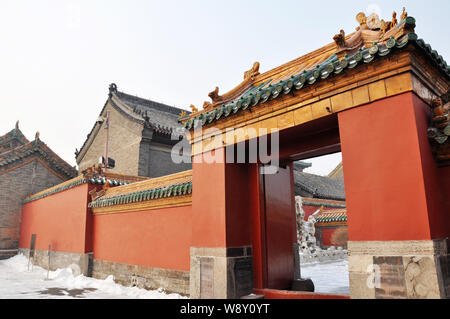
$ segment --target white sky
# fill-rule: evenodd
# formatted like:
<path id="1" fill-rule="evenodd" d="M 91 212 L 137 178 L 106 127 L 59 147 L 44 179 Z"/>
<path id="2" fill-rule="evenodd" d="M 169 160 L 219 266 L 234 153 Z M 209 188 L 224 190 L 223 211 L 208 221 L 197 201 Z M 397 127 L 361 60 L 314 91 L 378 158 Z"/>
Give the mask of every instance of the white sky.
<path id="1" fill-rule="evenodd" d="M 270 0 L 227 1 L 195 0 L 184 1 L 114 0 L 0 0 L 0 135 L 14 128 L 15 121 L 20 119 L 20 128 L 31 141 L 38 129 L 42 140 L 70 164 L 75 165 L 74 150 L 82 146 L 107 98 L 109 84 L 114 81 L 121 91 L 187 109 L 191 103 L 200 108 L 208 93 L 218 85 L 222 94 L 242 82 L 244 72 L 250 68 L 254 61 L 259 61 L 263 72 L 327 44 L 342 27 L 348 34 L 358 26 L 354 16 L 360 11 L 377 11 L 387 21 L 395 9 L 399 14 L 404 5 L 417 22 L 416 34 L 422 37 L 449 62 L 450 58 L 449 29 L 447 25 L 450 6 L 449 1 L 366 1 L 354 0 L 342 2 L 330 1 Z M 315 173 L 326 174 L 338 164 L 340 158 L 335 158 L 328 164 L 314 163 L 313 169 L 320 169 Z"/>

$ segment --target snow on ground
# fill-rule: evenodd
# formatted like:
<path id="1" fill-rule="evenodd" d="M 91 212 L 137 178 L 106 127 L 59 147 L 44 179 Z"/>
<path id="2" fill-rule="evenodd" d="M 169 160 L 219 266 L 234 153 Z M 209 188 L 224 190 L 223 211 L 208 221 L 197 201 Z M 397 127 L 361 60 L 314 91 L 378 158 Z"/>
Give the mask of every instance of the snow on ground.
<path id="1" fill-rule="evenodd" d="M 7 260 L 0 260 L 0 299 L 64 299 L 77 298 L 100 299 L 167 299 L 186 298 L 177 294 L 166 294 L 161 290 L 151 291 L 134 287 L 125 287 L 114 282 L 112 275 L 104 280 L 100 280 L 83 276 L 74 276 L 71 268 L 61 269 L 49 273 L 50 280 L 46 280 L 48 271 L 40 267 L 34 266 L 28 270 L 28 259 L 23 255 L 18 255 Z M 349 294 L 348 263 L 347 259 L 338 261 L 307 264 L 301 265 L 301 273 L 303 278 L 312 278 L 317 293 Z"/>
<path id="2" fill-rule="evenodd" d="M 338 261 L 317 263 L 301 265 L 301 278 L 311 278 L 315 286 L 315 292 L 322 293 L 340 294 L 349 295 L 349 284 L 348 263 L 348 259 Z"/>
<path id="3" fill-rule="evenodd" d="M 28 270 L 28 259 L 23 255 L 18 255 L 6 260 L 0 260 L 0 299 L 63 299 L 78 298 L 101 299 L 175 299 L 186 298 L 176 294 L 165 294 L 161 289 L 152 291 L 142 289 L 135 287 L 125 287 L 114 282 L 111 275 L 105 281 L 83 276 L 73 276 L 71 268 L 61 269 L 49 272 L 49 280 L 46 280 L 47 276 L 47 270 L 37 266 L 33 266 L 33 269 Z"/>

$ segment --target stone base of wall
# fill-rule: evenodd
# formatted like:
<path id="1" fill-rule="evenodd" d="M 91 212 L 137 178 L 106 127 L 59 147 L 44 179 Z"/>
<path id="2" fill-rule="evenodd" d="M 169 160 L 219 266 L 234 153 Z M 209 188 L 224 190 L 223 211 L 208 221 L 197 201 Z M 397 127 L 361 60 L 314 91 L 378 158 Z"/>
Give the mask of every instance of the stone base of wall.
<path id="1" fill-rule="evenodd" d="M 350 294 L 352 299 L 383 299 L 392 298 L 415 299 L 433 299 L 450 298 L 450 267 L 449 240 L 431 240 L 429 241 L 360 242 L 349 242 L 348 246 L 349 256 L 349 266 Z"/>
<path id="2" fill-rule="evenodd" d="M 17 249 L 10 249 L 6 250 L 0 249 L 0 260 L 8 259 L 16 255 L 17 255 L 18 251 Z"/>
<path id="3" fill-rule="evenodd" d="M 125 264 L 94 259 L 93 266 L 92 277 L 99 279 L 104 279 L 113 274 L 115 282 L 125 286 L 135 286 L 141 288 L 152 290 L 162 288 L 167 293 L 177 293 L 185 296 L 189 296 L 189 278 L 190 276 L 188 271 L 182 271 L 165 269 L 133 265 Z"/>
<path id="4" fill-rule="evenodd" d="M 84 254 L 53 251 L 50 252 L 50 259 L 49 256 L 49 251 L 40 250 L 36 250 L 33 259 L 33 264 L 52 271 L 59 269 L 71 267 L 74 275 L 81 274 L 87 276 L 91 276 L 92 271 L 93 257 L 93 253 L 88 253 Z M 31 250 L 24 248 L 20 248 L 19 253 L 24 255 L 28 257 Z"/>
<path id="5" fill-rule="evenodd" d="M 190 255 L 191 257 L 190 274 L 191 278 L 190 285 L 190 294 L 191 298 L 200 299 L 236 299 L 253 293 L 253 278 L 252 247 L 224 248 L 199 248 L 191 247 Z"/>

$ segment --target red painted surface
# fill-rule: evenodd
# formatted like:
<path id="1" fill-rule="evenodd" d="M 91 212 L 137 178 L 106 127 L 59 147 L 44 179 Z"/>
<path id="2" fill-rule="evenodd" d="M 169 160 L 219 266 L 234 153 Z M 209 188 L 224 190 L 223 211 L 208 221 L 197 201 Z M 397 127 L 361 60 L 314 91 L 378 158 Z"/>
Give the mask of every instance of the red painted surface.
<path id="1" fill-rule="evenodd" d="M 445 234 L 444 228 L 438 224 L 443 221 L 443 206 L 439 202 L 440 193 L 436 188 L 437 182 L 436 169 L 425 137 L 426 131 L 426 111 L 424 105 L 409 92 L 360 107 L 339 113 L 339 122 L 345 175 L 348 218 L 349 240 L 356 241 L 427 240 Z"/>
<path id="2" fill-rule="evenodd" d="M 52 249 L 58 251 L 76 253 L 83 253 L 90 252 L 89 235 L 86 237 L 86 229 L 89 222 L 90 213 L 88 213 L 87 202 L 89 187 L 88 183 L 73 188 L 23 205 L 22 210 L 22 217 L 19 246 L 21 248 L 30 248 L 30 242 L 31 234 L 36 234 L 36 250 L 48 250 L 49 244 L 52 244 Z"/>
<path id="3" fill-rule="evenodd" d="M 293 204 L 293 188 L 291 184 L 292 166 L 288 166 L 286 169 L 280 168 L 278 173 L 271 175 L 267 174 L 263 176 L 264 180 L 265 208 L 265 232 L 266 254 L 267 276 L 266 288 L 281 289 L 289 289 L 294 276 L 293 261 L 293 245 L 295 241 L 294 236 L 295 235 L 294 228 L 296 224 L 295 219 L 295 208 Z"/>
<path id="4" fill-rule="evenodd" d="M 256 164 L 251 171 L 250 177 L 252 184 L 257 186 L 251 190 L 250 197 L 253 204 L 251 212 L 252 223 L 251 221 L 252 237 L 253 269 L 254 287 L 260 289 L 264 288 L 264 284 L 266 281 L 266 277 L 267 269 L 265 261 L 266 260 L 265 241 L 264 205 L 264 189 L 263 185 L 264 181 L 262 177 L 259 173 L 259 168 Z"/>
<path id="5" fill-rule="evenodd" d="M 264 295 L 266 299 L 350 299 L 350 296 L 346 295 L 328 294 L 319 293 L 299 292 L 282 290 L 266 289 L 254 289 L 254 294 L 260 295 Z"/>
<path id="6" fill-rule="evenodd" d="M 252 223 L 252 207 L 256 204 L 257 198 L 255 198 L 254 190 L 258 190 L 258 181 L 254 179 L 257 168 L 257 164 L 236 164 L 230 163 L 225 165 L 226 181 L 226 243 L 227 247 L 239 247 L 252 245 L 252 230 L 250 226 Z"/>
<path id="7" fill-rule="evenodd" d="M 214 154 L 215 158 L 222 159 L 223 163 L 216 163 L 200 162 L 201 155 L 194 156 L 193 169 L 193 216 L 195 222 L 192 227 L 192 242 L 194 247 L 239 247 L 252 245 L 252 232 L 251 228 L 252 214 L 252 207 L 257 204 L 254 200 L 250 200 L 250 196 L 257 186 L 257 182 L 254 178 L 257 164 L 224 163 L 224 149 L 219 149 Z"/>
<path id="8" fill-rule="evenodd" d="M 429 106 L 413 93 L 412 97 L 416 119 L 417 131 L 421 155 L 422 166 L 428 212 L 428 216 L 430 227 L 431 238 L 436 239 L 441 239 L 450 236 L 450 220 L 449 216 L 450 210 L 445 210 L 445 200 L 450 197 L 450 187 L 442 187 L 441 181 L 445 181 L 445 177 L 450 177 L 444 175 L 445 169 L 438 168 L 432 154 L 430 143 L 427 135 L 427 131 L 432 112 Z"/>
<path id="9" fill-rule="evenodd" d="M 331 239 L 334 233 L 338 228 L 338 227 L 334 228 L 321 228 L 321 236 L 322 244 L 326 246 L 335 246 L 335 244 L 333 244 Z"/>
<path id="10" fill-rule="evenodd" d="M 192 217 L 192 206 L 177 207 L 154 210 L 122 213 L 99 215 L 94 215 L 94 238 L 93 243 L 95 259 L 127 264 L 169 269 L 189 271 L 190 259 Z"/>
<path id="11" fill-rule="evenodd" d="M 224 149 L 216 150 L 216 156 L 222 158 L 222 163 L 206 163 L 201 160 L 202 154 L 193 156 L 193 181 L 192 204 L 193 207 L 192 218 L 196 222 L 192 224 L 192 247 L 226 247 L 226 200 L 225 163 L 224 165 L 225 154 Z"/>

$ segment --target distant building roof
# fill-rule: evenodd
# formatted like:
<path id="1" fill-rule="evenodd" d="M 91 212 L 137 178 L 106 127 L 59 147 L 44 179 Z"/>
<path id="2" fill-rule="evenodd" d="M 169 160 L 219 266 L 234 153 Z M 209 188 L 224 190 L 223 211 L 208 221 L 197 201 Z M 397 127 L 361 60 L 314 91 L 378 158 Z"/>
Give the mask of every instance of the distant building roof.
<path id="1" fill-rule="evenodd" d="M 176 107 L 145 99 L 122 92 L 119 91 L 116 84 L 112 83 L 109 87 L 109 92 L 108 99 L 100 112 L 101 115 L 109 101 L 121 114 L 122 114 L 132 120 L 152 129 L 159 134 L 166 135 L 170 135 L 177 130 L 184 128 L 178 121 L 181 113 L 191 114 L 190 112 Z M 89 133 L 80 150 L 75 152 L 75 157 L 79 160 L 84 156 L 86 147 L 89 146 L 93 139 L 90 139 L 91 135 L 95 132 L 95 128 L 99 125 L 97 121 Z"/>
<path id="2" fill-rule="evenodd" d="M 343 179 L 344 177 L 343 167 L 343 163 L 341 161 L 336 168 L 327 176 L 330 178 L 339 178 Z"/>
<path id="3" fill-rule="evenodd" d="M 182 127 L 178 120 L 182 112 L 191 113 L 182 109 L 131 95 L 118 91 L 116 86 L 112 86 L 110 89 L 110 93 L 120 100 L 124 104 L 130 108 L 132 112 L 141 117 L 140 119 L 146 121 L 150 125 L 157 129 L 171 131 L 177 128 L 181 128 Z"/>
<path id="4" fill-rule="evenodd" d="M 34 141 L 30 142 L 23 135 L 18 128 L 16 123 L 16 128 L 10 132 L 0 137 L 0 145 L 4 145 L 9 138 L 17 138 L 20 142 L 20 144 L 7 150 L 2 152 L 0 148 L 0 174 L 1 174 L 25 163 L 34 156 L 45 162 L 51 170 L 60 175 L 65 179 L 73 177 L 77 175 L 77 170 L 61 158 L 55 153 L 43 142 L 39 138 L 38 132 Z"/>
<path id="5" fill-rule="evenodd" d="M 312 166 L 312 163 L 309 163 L 301 161 L 296 161 L 298 162 L 294 162 L 294 169 L 299 171 L 303 171 L 303 170 Z"/>
<path id="6" fill-rule="evenodd" d="M 302 201 L 303 205 L 310 206 L 322 207 L 327 208 L 346 208 L 346 203 L 345 201 L 337 200 L 333 200 L 317 198 L 302 197 Z"/>
<path id="7" fill-rule="evenodd" d="M 345 190 L 344 181 L 341 179 L 337 179 L 321 176 L 316 175 L 294 170 L 294 182 L 295 186 L 309 193 L 316 198 L 339 200 L 345 201 Z"/>
<path id="8" fill-rule="evenodd" d="M 100 113 L 101 115 L 109 101 L 121 114 L 152 129 L 159 134 L 170 135 L 177 130 L 184 128 L 178 121 L 181 113 L 190 114 L 190 112 L 182 109 L 153 101 L 118 91 L 116 84 L 112 83 L 109 87 L 109 92 L 108 99 Z M 75 153 L 78 161 L 79 157 L 79 154 L 84 154 L 84 149 L 91 143 L 90 138 L 94 131 L 94 130 L 98 123 L 95 123 L 91 131 L 88 135 L 80 150 Z"/>
<path id="9" fill-rule="evenodd" d="M 17 120 L 16 126 L 14 129 L 2 136 L 0 136 L 0 154 L 4 152 L 8 151 L 18 146 L 19 145 L 23 145 L 29 143 L 28 139 L 25 137 L 21 131 L 18 126 L 19 122 Z"/>
<path id="10" fill-rule="evenodd" d="M 340 223 L 347 223 L 347 211 L 345 208 L 341 209 L 335 209 L 337 208 L 333 209 L 322 210 L 315 216 L 316 222 L 316 224 L 321 224 Z"/>

